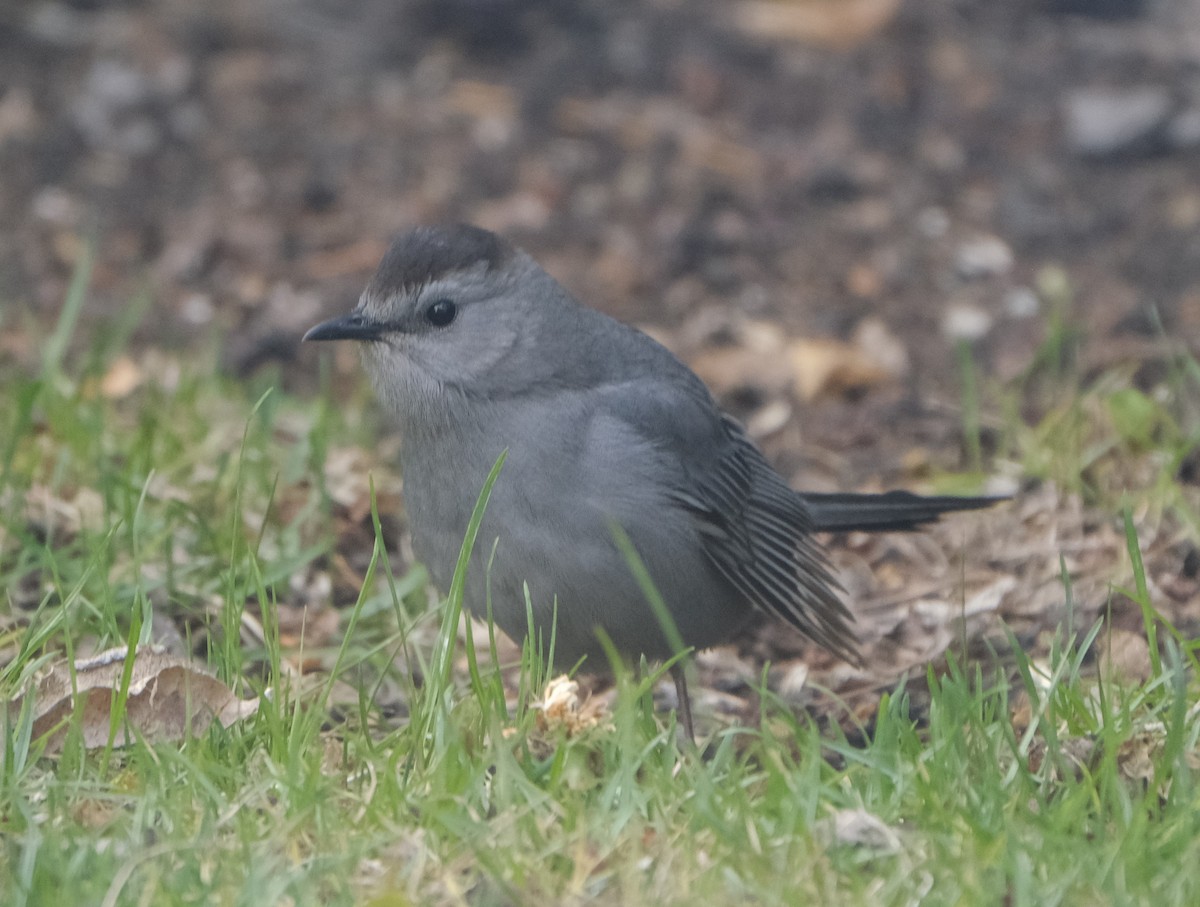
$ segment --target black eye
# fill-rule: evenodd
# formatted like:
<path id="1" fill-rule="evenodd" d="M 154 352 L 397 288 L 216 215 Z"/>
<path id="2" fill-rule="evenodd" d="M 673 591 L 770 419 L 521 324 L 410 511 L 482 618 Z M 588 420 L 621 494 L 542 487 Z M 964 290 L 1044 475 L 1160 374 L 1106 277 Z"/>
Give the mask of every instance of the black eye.
<path id="1" fill-rule="evenodd" d="M 457 306 L 451 299 L 441 298 L 431 303 L 425 310 L 425 318 L 430 324 L 436 327 L 444 327 L 450 324 L 455 318 L 457 314 Z"/>

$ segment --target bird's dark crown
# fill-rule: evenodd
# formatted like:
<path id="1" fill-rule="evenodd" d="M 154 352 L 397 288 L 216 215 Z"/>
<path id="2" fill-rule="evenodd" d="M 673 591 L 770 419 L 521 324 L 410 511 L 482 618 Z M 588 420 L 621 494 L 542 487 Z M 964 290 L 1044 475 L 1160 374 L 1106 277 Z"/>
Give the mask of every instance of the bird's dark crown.
<path id="1" fill-rule="evenodd" d="M 409 291 L 455 272 L 463 271 L 482 265 L 489 270 L 500 269 L 515 252 L 514 248 L 492 232 L 465 223 L 449 226 L 421 227 L 400 235 L 392 242 L 371 282 L 371 289 L 380 294 Z"/>

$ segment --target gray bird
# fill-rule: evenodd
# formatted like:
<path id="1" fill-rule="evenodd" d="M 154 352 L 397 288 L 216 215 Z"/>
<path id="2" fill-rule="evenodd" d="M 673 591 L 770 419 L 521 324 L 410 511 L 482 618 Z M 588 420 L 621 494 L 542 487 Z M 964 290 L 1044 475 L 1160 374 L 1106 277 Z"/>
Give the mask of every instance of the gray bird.
<path id="1" fill-rule="evenodd" d="M 735 420 L 722 412 L 701 380 L 668 350 L 643 333 L 581 304 L 524 252 L 484 229 L 463 225 L 412 230 L 394 240 L 353 312 L 312 327 L 304 340 L 357 340 L 377 394 L 399 422 L 404 490 L 414 549 L 442 590 L 448 590 L 467 524 L 486 477 L 502 452 L 509 452 L 490 499 L 467 574 L 464 603 L 477 616 L 486 615 L 489 593 L 495 624 L 518 642 L 528 634 L 524 587 L 528 583 L 536 631 L 548 639 L 554 623 L 556 663 L 603 668 L 608 663 L 595 631 L 602 630 L 622 656 L 662 661 L 677 655 L 616 541 L 614 525 L 624 532 L 645 565 L 685 645 L 699 650 L 727 641 L 759 613 L 781 618 L 835 654 L 857 661 L 853 622 L 813 534 L 821 531 L 910 530 L 947 512 L 987 507 L 995 498 L 799 493 L 789 487 Z M 673 667 L 684 731 L 693 736 L 690 705 L 681 664 Z"/>

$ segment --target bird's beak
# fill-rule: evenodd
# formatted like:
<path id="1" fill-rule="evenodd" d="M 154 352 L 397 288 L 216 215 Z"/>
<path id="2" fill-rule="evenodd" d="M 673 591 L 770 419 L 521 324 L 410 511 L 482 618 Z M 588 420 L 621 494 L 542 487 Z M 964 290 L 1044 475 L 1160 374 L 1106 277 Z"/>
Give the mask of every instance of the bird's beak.
<path id="1" fill-rule="evenodd" d="M 343 340 L 367 341 L 380 339 L 384 331 L 384 325 L 369 318 L 360 312 L 354 312 L 325 321 L 311 328 L 303 337 L 303 341 L 320 341 Z"/>

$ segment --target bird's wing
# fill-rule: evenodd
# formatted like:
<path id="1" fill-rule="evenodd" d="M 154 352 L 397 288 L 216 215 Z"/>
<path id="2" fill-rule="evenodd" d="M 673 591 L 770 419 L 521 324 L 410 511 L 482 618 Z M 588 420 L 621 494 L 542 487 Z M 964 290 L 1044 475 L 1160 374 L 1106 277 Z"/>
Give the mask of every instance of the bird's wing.
<path id="1" fill-rule="evenodd" d="M 762 610 L 786 620 L 819 644 L 850 661 L 858 659 L 852 617 L 839 596 L 840 588 L 826 565 L 821 547 L 813 537 L 814 526 L 803 501 L 772 468 L 734 420 L 722 416 L 729 444 L 705 475 L 695 478 L 695 493 L 689 503 L 700 524 L 705 552 L 716 568 L 746 599 Z"/>
<path id="2" fill-rule="evenodd" d="M 639 383 L 635 397 L 623 395 L 622 405 L 614 409 L 673 464 L 670 496 L 693 517 L 706 557 L 738 594 L 760 610 L 782 618 L 831 651 L 850 660 L 857 660 L 853 618 L 839 597 L 839 587 L 824 562 L 822 551 L 812 536 L 814 525 L 802 498 L 783 481 L 735 420 L 721 413 L 703 385 L 681 382 Z"/>

